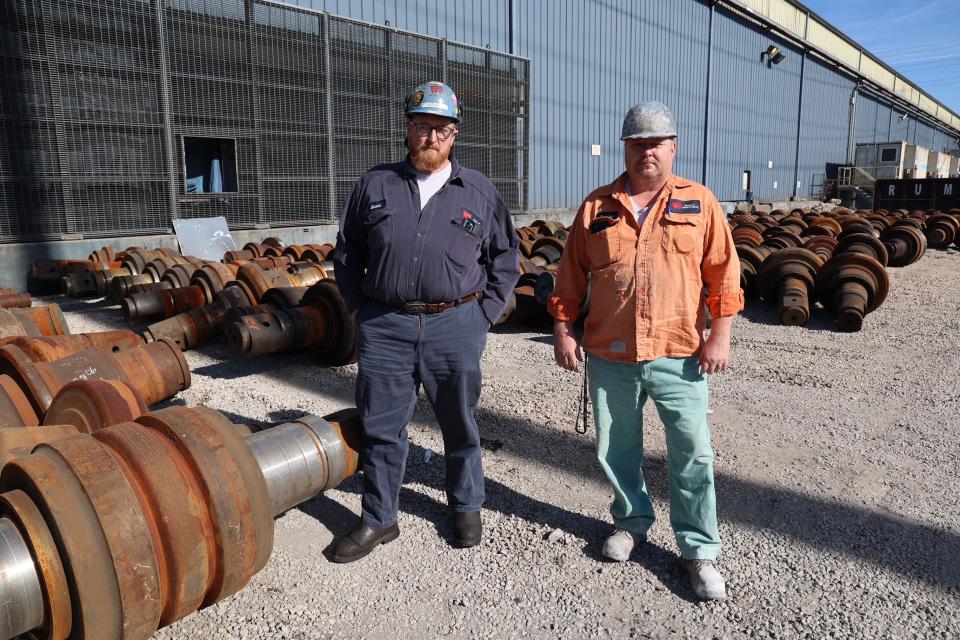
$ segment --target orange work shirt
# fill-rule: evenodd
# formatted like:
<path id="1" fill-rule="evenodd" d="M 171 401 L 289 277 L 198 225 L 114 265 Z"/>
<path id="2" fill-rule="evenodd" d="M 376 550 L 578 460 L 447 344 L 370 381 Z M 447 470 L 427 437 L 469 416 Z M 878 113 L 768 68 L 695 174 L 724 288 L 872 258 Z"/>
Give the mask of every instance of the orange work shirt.
<path id="1" fill-rule="evenodd" d="M 582 345 L 588 353 L 613 361 L 636 362 L 652 360 L 663 356 L 684 357 L 698 354 L 702 346 L 705 322 L 704 301 L 713 318 L 733 315 L 744 309 L 744 297 L 740 285 L 739 261 L 723 209 L 706 186 L 672 175 L 653 203 L 642 226 L 638 226 L 626 188 L 628 176 L 625 172 L 616 181 L 591 193 L 582 204 L 568 236 L 553 295 L 549 299 L 548 310 L 559 321 L 575 321 L 590 285 L 590 306 Z"/>

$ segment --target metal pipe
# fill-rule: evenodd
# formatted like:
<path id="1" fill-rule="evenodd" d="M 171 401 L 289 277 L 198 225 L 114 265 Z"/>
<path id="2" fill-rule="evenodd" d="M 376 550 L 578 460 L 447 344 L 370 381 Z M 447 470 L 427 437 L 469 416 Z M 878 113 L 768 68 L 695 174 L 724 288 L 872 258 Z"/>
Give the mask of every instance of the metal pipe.
<path id="1" fill-rule="evenodd" d="M 801 61 L 798 100 L 798 106 L 797 125 L 795 145 L 794 172 L 792 191 L 795 200 L 799 195 L 799 166 L 802 126 L 803 94 L 803 90 L 805 79 L 805 64 L 808 51 L 804 49 L 801 55 Z"/>
<path id="2" fill-rule="evenodd" d="M 857 97 L 860 86 L 857 82 L 852 90 L 849 103 L 848 126 L 847 155 L 846 164 L 852 166 L 854 159 L 854 139 L 856 123 L 856 109 Z"/>
<path id="3" fill-rule="evenodd" d="M 278 515 L 326 490 L 335 486 L 356 470 L 349 468 L 349 457 L 346 445 L 340 434 L 323 418 L 307 415 L 293 422 L 279 425 L 247 436 L 245 440 L 257 461 L 264 476 L 273 508 L 273 515 Z"/>
<path id="4" fill-rule="evenodd" d="M 16 526 L 7 518 L 0 518 L 0 638 L 13 638 L 39 627 L 44 621 L 44 601 L 38 573 L 29 548 Z"/>
<path id="5" fill-rule="evenodd" d="M 709 142 L 711 124 L 710 119 L 711 82 L 713 58 L 712 54 L 713 46 L 714 22 L 715 2 L 711 2 L 709 8 L 709 20 L 707 50 L 706 67 L 706 73 L 704 106 L 704 119 L 703 152 L 702 162 L 701 181 L 704 185 L 708 183 L 708 178 L 707 174 L 708 168 Z"/>

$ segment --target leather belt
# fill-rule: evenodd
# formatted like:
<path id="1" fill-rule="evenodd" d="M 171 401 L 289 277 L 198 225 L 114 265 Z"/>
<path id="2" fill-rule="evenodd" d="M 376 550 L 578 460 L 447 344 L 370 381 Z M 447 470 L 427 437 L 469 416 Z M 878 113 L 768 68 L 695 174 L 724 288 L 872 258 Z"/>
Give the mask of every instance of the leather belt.
<path id="1" fill-rule="evenodd" d="M 424 315 L 440 313 L 447 310 L 473 301 L 482 299 L 483 295 L 483 291 L 477 291 L 452 302 L 430 303 L 420 303 L 422 302 L 407 303 L 397 306 L 405 313 L 415 315 Z"/>

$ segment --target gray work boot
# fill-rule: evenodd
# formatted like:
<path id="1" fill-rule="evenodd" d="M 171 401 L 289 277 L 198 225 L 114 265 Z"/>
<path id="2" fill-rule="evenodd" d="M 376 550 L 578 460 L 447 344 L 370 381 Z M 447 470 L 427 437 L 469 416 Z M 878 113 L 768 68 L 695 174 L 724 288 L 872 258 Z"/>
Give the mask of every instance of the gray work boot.
<path id="1" fill-rule="evenodd" d="M 618 528 L 613 534 L 606 538 L 602 550 L 603 557 L 609 560 L 619 562 L 626 561 L 637 543 L 646 541 L 646 536 Z"/>
<path id="2" fill-rule="evenodd" d="M 684 559 L 684 564 L 689 574 L 691 585 L 697 597 L 703 600 L 726 600 L 725 583 L 724 579 L 714 565 L 713 560 L 693 559 Z"/>

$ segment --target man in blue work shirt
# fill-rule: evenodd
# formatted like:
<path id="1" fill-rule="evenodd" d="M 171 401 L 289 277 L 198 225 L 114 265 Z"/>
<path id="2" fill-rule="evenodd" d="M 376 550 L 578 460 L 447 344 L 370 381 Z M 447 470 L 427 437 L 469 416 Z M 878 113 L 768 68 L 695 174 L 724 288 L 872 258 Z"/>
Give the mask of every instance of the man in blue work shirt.
<path id="1" fill-rule="evenodd" d="M 479 434 L 474 414 L 481 388 L 480 360 L 489 327 L 497 320 L 519 276 L 518 241 L 507 208 L 493 184 L 483 174 L 460 166 L 451 154 L 462 112 L 455 93 L 442 82 L 429 82 L 416 88 L 405 102 L 407 156 L 402 162 L 374 167 L 358 180 L 341 214 L 335 262 L 337 284 L 350 311 L 355 312 L 358 329 L 356 400 L 364 426 L 361 454 L 364 483 L 361 522 L 335 545 L 334 562 L 352 562 L 398 537 L 398 501 L 408 451 L 407 426 L 415 407 L 418 389 L 422 385 L 438 419 L 444 441 L 448 503 L 454 518 L 454 545 L 468 548 L 481 542 L 481 508 L 485 497 Z"/>

